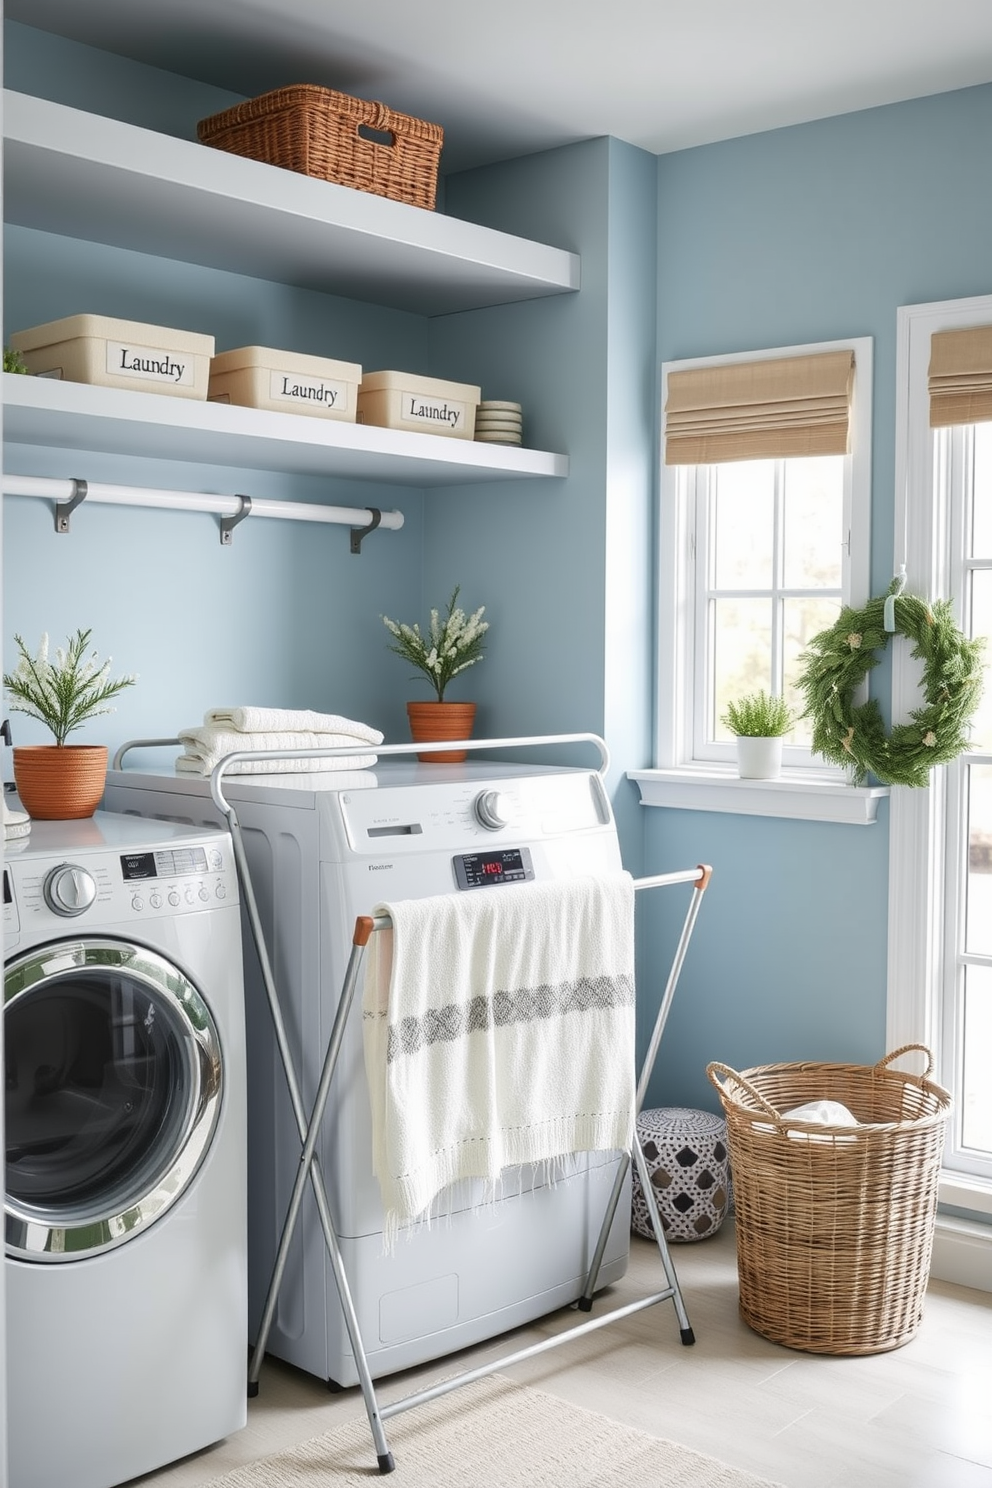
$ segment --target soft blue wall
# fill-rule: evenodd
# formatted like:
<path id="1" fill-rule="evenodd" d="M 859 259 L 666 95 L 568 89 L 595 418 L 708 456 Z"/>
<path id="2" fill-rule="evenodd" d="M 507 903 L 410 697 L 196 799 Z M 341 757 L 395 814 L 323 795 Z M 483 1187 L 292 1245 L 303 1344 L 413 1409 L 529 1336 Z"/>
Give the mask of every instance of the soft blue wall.
<path id="1" fill-rule="evenodd" d="M 873 505 L 872 589 L 883 589 L 892 575 L 896 308 L 904 304 L 989 292 L 992 278 L 992 87 L 984 86 L 672 154 L 659 159 L 658 361 L 860 335 L 874 336 Z M 646 857 L 650 869 L 663 871 L 702 859 L 715 866 L 661 1053 L 652 1097 L 657 1103 L 719 1106 L 702 1072 L 711 1058 L 736 1066 L 802 1058 L 874 1061 L 885 1051 L 887 808 L 872 827 L 805 824 L 669 810 L 645 811 Z M 667 910 L 652 961 L 662 965 L 674 930 Z"/>
<path id="2" fill-rule="evenodd" d="M 581 257 L 582 293 L 529 305 L 440 319 L 431 325 L 432 356 L 465 372 L 486 351 L 484 397 L 509 397 L 524 404 L 528 443 L 570 453 L 569 479 L 493 494 L 462 489 L 435 495 L 425 516 L 425 572 L 448 567 L 472 575 L 473 591 L 496 586 L 507 644 L 490 673 L 512 733 L 596 730 L 606 738 L 615 763 L 609 779 L 626 863 L 638 872 L 643 831 L 635 796 L 622 772 L 650 758 L 652 564 L 651 540 L 655 469 L 654 456 L 655 163 L 651 155 L 615 141 L 599 140 L 448 178 L 445 201 L 449 212 L 577 251 Z"/>

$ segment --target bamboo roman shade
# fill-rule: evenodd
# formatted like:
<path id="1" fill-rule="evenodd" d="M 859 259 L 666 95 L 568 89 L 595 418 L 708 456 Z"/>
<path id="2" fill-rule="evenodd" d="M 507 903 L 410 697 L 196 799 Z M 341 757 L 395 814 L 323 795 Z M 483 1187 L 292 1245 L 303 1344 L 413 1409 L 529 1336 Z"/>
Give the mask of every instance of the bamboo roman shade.
<path id="1" fill-rule="evenodd" d="M 668 465 L 703 464 L 750 459 L 839 454 L 848 453 L 850 412 L 854 378 L 854 350 L 843 349 L 821 353 L 711 365 L 671 371 L 667 384 L 665 458 Z"/>
<path id="2" fill-rule="evenodd" d="M 936 428 L 958 424 L 992 420 L 992 324 L 932 334 L 928 380 L 930 399 L 930 426 Z"/>

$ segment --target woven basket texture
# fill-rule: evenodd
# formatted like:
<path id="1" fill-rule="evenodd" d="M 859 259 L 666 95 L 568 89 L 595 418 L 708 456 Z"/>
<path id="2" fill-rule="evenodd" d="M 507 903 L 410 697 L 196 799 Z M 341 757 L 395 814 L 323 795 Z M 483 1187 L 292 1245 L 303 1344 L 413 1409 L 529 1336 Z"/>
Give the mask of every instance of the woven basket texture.
<path id="1" fill-rule="evenodd" d="M 309 84 L 300 84 L 270 91 L 198 122 L 197 137 L 204 144 L 303 174 L 427 209 L 434 209 L 439 158 L 443 141 L 442 127 L 391 110 L 387 106 Z"/>
<path id="2" fill-rule="evenodd" d="M 832 1063 L 777 1064 L 737 1071 L 712 1063 L 706 1071 L 718 1092 L 726 1116 L 734 1192 L 741 1316 L 753 1330 L 776 1343 L 817 1354 L 860 1355 L 891 1350 L 908 1342 L 919 1331 L 930 1265 L 945 1125 L 952 1106 L 949 1094 L 928 1079 L 934 1060 L 924 1045 L 907 1045 L 873 1066 Z M 817 1100 L 840 1102 L 863 1126 L 833 1126 L 783 1119 L 780 1114 Z M 892 1071 L 888 1064 L 914 1048 L 927 1055 L 927 1071 L 921 1076 Z"/>

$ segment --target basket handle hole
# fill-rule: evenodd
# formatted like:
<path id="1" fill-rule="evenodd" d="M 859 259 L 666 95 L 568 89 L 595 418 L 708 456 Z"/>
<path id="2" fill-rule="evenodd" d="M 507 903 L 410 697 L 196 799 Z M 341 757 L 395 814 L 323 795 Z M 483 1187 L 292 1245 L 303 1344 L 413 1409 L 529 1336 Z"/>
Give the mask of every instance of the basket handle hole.
<path id="1" fill-rule="evenodd" d="M 395 145 L 395 134 L 388 130 L 378 130 L 366 124 L 359 124 L 356 129 L 360 138 L 369 143 L 391 147 Z"/>

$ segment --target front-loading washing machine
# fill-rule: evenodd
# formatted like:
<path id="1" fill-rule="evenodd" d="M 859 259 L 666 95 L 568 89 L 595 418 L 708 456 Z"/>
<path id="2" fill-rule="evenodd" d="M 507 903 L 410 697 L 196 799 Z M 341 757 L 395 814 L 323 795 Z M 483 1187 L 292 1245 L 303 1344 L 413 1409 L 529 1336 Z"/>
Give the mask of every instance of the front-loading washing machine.
<path id="1" fill-rule="evenodd" d="M 7 1340 L 9 1488 L 109 1488 L 201 1449 L 245 1425 L 246 1414 L 247 1300 L 246 1209 L 246 1082 L 242 950 L 238 886 L 229 834 L 99 813 L 85 821 L 32 822 L 29 838 L 9 844 L 3 875 L 6 967 L 4 988 L 6 1185 L 4 1201 Z"/>
<path id="2" fill-rule="evenodd" d="M 236 808 L 288 1038 L 305 1103 L 311 1107 L 342 986 L 357 917 L 383 902 L 447 893 L 497 893 L 503 883 L 615 872 L 622 867 L 615 824 L 600 772 L 476 760 L 455 764 L 384 761 L 362 772 L 224 776 L 224 793 Z M 571 1159 L 559 1172 L 514 1169 L 495 1196 L 477 1182 L 448 1189 L 431 1221 L 405 1231 L 390 1252 L 384 1243 L 382 1203 L 372 1167 L 370 1101 L 364 1062 L 359 998 L 345 1033 L 318 1146 L 319 1160 L 371 1374 L 380 1377 L 485 1340 L 573 1302 L 581 1296 L 617 1168 L 617 1155 L 594 1153 Z M 258 1327 L 302 1146 L 281 1066 L 266 997 L 250 942 L 245 949 L 250 1095 L 249 1273 L 250 1321 Z M 355 1385 L 358 1373 L 312 1195 L 306 1194 L 278 1295 L 266 1351 L 337 1385 Z M 139 769 L 111 769 L 104 800 L 112 810 L 199 826 L 224 821 L 205 778 Z M 603 1286 L 623 1276 L 629 1255 L 629 1201 L 618 1206 L 600 1273 Z"/>

